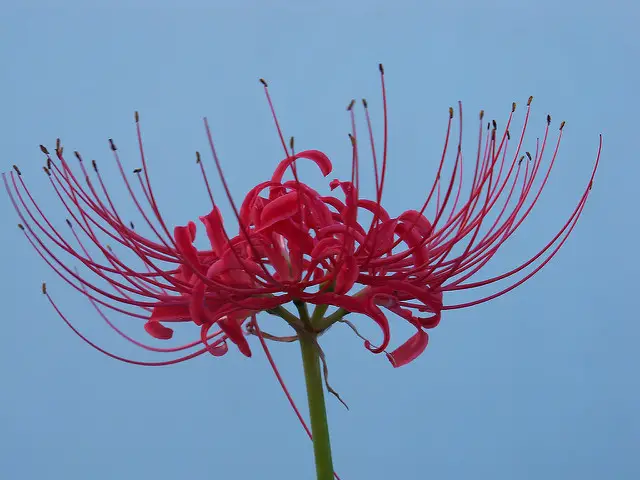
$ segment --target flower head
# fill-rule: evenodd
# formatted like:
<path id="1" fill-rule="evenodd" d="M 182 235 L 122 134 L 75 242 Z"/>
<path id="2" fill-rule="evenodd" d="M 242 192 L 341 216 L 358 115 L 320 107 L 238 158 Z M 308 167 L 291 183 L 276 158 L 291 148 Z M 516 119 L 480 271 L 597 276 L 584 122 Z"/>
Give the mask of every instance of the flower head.
<path id="1" fill-rule="evenodd" d="M 426 190 L 424 202 L 394 217 L 382 206 L 387 166 L 387 108 L 382 66 L 384 134 L 382 151 L 375 148 L 367 101 L 362 101 L 375 173 L 375 198 L 363 198 L 360 193 L 360 138 L 356 135 L 354 102 L 349 103 L 352 176 L 346 180 L 331 179 L 332 161 L 318 149 L 295 152 L 293 138 L 287 146 L 276 118 L 266 82 L 262 81 L 285 154 L 270 178 L 251 189 L 238 207 L 233 201 L 205 119 L 205 125 L 213 158 L 238 225 L 238 233 L 232 236 L 225 226 L 199 153 L 195 154 L 212 206 L 203 207 L 198 221 L 170 229 L 159 210 L 149 177 L 137 112 L 135 119 L 142 163 L 131 182 L 112 140 L 110 147 L 134 206 L 154 235 L 150 238 L 140 235 L 115 206 L 95 161 L 88 167 L 76 151 L 77 169 L 70 166 L 58 141 L 54 156 L 42 145 L 46 160 L 45 170 L 57 198 L 67 212 L 70 235 L 63 235 L 40 209 L 17 167 L 3 178 L 27 240 L 63 280 L 87 297 L 99 316 L 121 336 L 145 349 L 180 355 L 167 361 L 149 363 L 133 361 L 108 352 L 84 337 L 69 321 L 43 287 L 54 308 L 74 331 L 93 346 L 115 358 L 133 363 L 160 365 L 186 360 L 207 352 L 217 357 L 226 354 L 230 343 L 246 356 L 252 356 L 248 336 L 284 341 L 293 340 L 300 334 L 320 335 L 338 321 L 358 332 L 356 324 L 369 317 L 382 332 L 377 342 L 364 339 L 364 346 L 373 353 L 386 352 L 394 367 L 409 363 L 423 352 L 428 342 L 427 330 L 437 327 L 445 310 L 467 307 L 491 300 L 522 284 L 549 262 L 570 235 L 585 205 L 598 164 L 571 214 L 553 238 L 532 257 L 500 275 L 484 278 L 481 271 L 526 219 L 544 189 L 558 153 L 564 122 L 560 124 L 557 138 L 552 141 L 550 116 L 533 153 L 523 151 L 532 98 L 527 101 L 522 129 L 512 137 L 511 124 L 517 108 L 514 102 L 504 129 L 489 121 L 485 131 L 482 111 L 472 180 L 463 186 L 462 109 L 460 104 L 458 148 L 452 148 L 451 135 L 456 115 L 450 109 L 444 145 L 433 184 Z M 140 326 L 154 339 L 171 340 L 175 323 L 194 323 L 200 333 L 192 343 L 164 349 L 142 343 L 122 331 L 109 317 L 109 311 L 142 321 Z M 255 316 L 262 311 L 282 318 L 294 329 L 292 337 L 277 337 L 259 330 Z M 318 192 L 298 178 L 297 163 L 311 161 L 328 181 L 328 191 Z M 464 303 L 449 303 L 455 291 L 468 290 L 500 283 L 494 292 Z M 409 323 L 416 331 L 410 338 L 397 341 L 391 337 L 390 316 Z M 71 268 L 58 252 L 73 257 L 84 272 Z M 199 250 L 194 243 L 198 236 L 208 239 L 208 248 Z M 116 251 L 126 251 L 138 258 L 135 266 Z M 286 307 L 290 303 L 298 310 L 296 316 Z M 351 322 L 344 317 L 351 314 L 361 314 Z M 446 170 L 445 160 L 452 157 L 452 165 Z M 400 346 L 389 352 L 391 342 Z M 316 305 L 312 314 L 306 306 Z"/>

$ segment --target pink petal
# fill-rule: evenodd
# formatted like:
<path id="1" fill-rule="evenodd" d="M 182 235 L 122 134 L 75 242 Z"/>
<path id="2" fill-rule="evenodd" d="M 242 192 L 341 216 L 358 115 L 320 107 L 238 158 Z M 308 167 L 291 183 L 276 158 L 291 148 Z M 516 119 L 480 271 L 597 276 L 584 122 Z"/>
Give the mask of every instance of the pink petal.
<path id="1" fill-rule="evenodd" d="M 411 248 L 421 244 L 423 237 L 419 232 L 417 228 L 411 228 L 411 224 L 402 222 L 397 224 L 395 231 L 398 235 L 402 237 L 404 242 Z M 427 260 L 429 256 L 427 246 L 423 245 L 414 249 L 412 253 L 412 256 L 414 260 L 414 266 L 418 267 L 426 265 Z"/>
<path id="2" fill-rule="evenodd" d="M 355 257 L 347 253 L 345 260 L 340 267 L 340 269 L 336 277 L 335 293 L 340 294 L 345 294 L 349 292 L 355 283 L 360 272 Z"/>
<path id="3" fill-rule="evenodd" d="M 281 182 L 283 176 L 286 171 L 293 162 L 294 160 L 302 158 L 312 160 L 318 166 L 325 177 L 332 171 L 332 164 L 328 157 L 323 153 L 317 150 L 308 150 L 306 151 L 302 151 L 295 155 L 282 160 L 274 172 L 272 178 L 272 182 Z"/>
<path id="4" fill-rule="evenodd" d="M 166 305 L 160 305 L 153 308 L 149 321 L 155 322 L 162 321 L 184 321 L 191 320 L 191 314 L 189 310 L 189 306 L 186 304 Z"/>
<path id="5" fill-rule="evenodd" d="M 201 336 L 201 341 L 211 355 L 218 357 L 222 356 L 228 352 L 228 346 L 224 337 L 215 341 L 210 345 L 208 337 L 212 324 L 205 324 L 201 326 L 200 338 Z M 217 336 L 220 332 L 216 333 L 216 337 Z"/>
<path id="6" fill-rule="evenodd" d="M 326 257 L 326 251 L 339 251 L 340 247 L 342 246 L 342 242 L 338 239 L 334 237 L 326 237 L 319 241 L 314 247 L 310 254 L 312 261 L 316 258 Z"/>
<path id="7" fill-rule="evenodd" d="M 217 345 L 209 346 L 208 345 L 207 351 L 214 356 L 219 357 L 225 355 L 228 351 L 228 344 L 224 341 Z"/>
<path id="8" fill-rule="evenodd" d="M 372 256 L 377 256 L 389 251 L 394 242 L 394 235 L 397 224 L 397 220 L 389 220 L 378 225 L 370 234 L 366 243 L 366 249 L 370 252 Z"/>
<path id="9" fill-rule="evenodd" d="M 423 353 L 427 346 L 429 338 L 427 333 L 420 329 L 412 337 L 394 351 L 386 355 L 394 367 L 397 368 L 407 364 L 414 360 Z"/>
<path id="10" fill-rule="evenodd" d="M 271 182 L 262 182 L 255 187 L 250 190 L 245 197 L 241 206 L 239 214 L 240 218 L 243 223 L 248 225 L 251 211 L 254 209 L 254 205 L 257 200 L 260 193 L 264 189 L 269 186 L 277 185 L 277 183 Z"/>
<path id="11" fill-rule="evenodd" d="M 233 250 L 229 249 L 225 253 L 221 258 L 213 262 L 209 267 L 206 273 L 207 278 L 211 279 L 224 274 L 231 270 L 239 270 L 246 271 L 255 275 L 261 275 L 263 272 L 259 265 L 251 260 L 243 258 L 241 264 Z"/>
<path id="12" fill-rule="evenodd" d="M 197 325 L 202 325 L 205 319 L 204 308 L 205 285 L 203 281 L 198 281 L 198 283 L 193 287 L 191 300 L 189 304 L 189 310 L 191 317 L 193 321 Z"/>
<path id="13" fill-rule="evenodd" d="M 289 252 L 291 268 L 291 273 L 292 279 L 299 281 L 302 277 L 304 260 L 303 257 L 303 252 L 293 244 L 289 246 Z"/>
<path id="14" fill-rule="evenodd" d="M 281 221 L 273 226 L 274 231 L 285 237 L 289 241 L 295 243 L 302 252 L 306 254 L 312 251 L 314 245 L 313 238 L 304 230 L 290 221 Z"/>
<path id="15" fill-rule="evenodd" d="M 328 196 L 324 197 L 321 197 L 321 200 L 326 204 L 332 207 L 340 214 L 345 207 L 344 203 L 338 199 L 334 197 Z"/>
<path id="16" fill-rule="evenodd" d="M 250 357 L 252 356 L 251 350 L 241 327 L 241 321 L 227 317 L 218 321 L 218 324 L 223 331 L 245 356 Z"/>
<path id="17" fill-rule="evenodd" d="M 398 220 L 405 221 L 411 225 L 415 223 L 414 227 L 424 236 L 430 235 L 432 228 L 432 226 L 428 219 L 421 214 L 417 211 L 413 210 L 409 210 L 402 213 L 398 218 Z"/>
<path id="18" fill-rule="evenodd" d="M 374 214 L 378 213 L 377 214 L 378 220 L 384 222 L 390 219 L 389 215 L 384 208 L 376 202 L 366 199 L 358 199 L 358 206 L 367 210 Z"/>
<path id="19" fill-rule="evenodd" d="M 205 216 L 199 217 L 205 226 L 206 231 L 213 250 L 220 257 L 228 247 L 228 243 L 224 233 L 222 216 L 218 208 L 214 207 L 210 213 Z"/>
<path id="20" fill-rule="evenodd" d="M 345 295 L 338 295 L 334 293 L 316 293 L 307 295 L 305 294 L 298 295 L 301 299 L 313 304 L 327 304 L 339 307 L 354 313 L 360 313 L 365 315 L 374 320 L 381 330 L 383 337 L 383 341 L 379 347 L 373 347 L 370 341 L 365 341 L 365 347 L 373 353 L 382 353 L 387 347 L 390 340 L 390 329 L 388 321 L 382 310 L 375 305 L 372 300 L 372 292 L 368 291 L 359 297 L 353 297 Z"/>
<path id="21" fill-rule="evenodd" d="M 192 244 L 195 233 L 195 225 L 193 222 L 189 222 L 188 226 L 178 226 L 174 228 L 174 236 L 178 252 L 183 256 L 186 261 L 184 265 L 186 271 L 190 273 L 193 272 L 193 268 L 199 268 L 201 265 L 198 257 L 197 250 Z"/>
<path id="22" fill-rule="evenodd" d="M 260 228 L 263 229 L 283 220 L 290 218 L 298 212 L 300 205 L 297 192 L 290 192 L 271 201 L 265 206 L 260 215 Z"/>
<path id="23" fill-rule="evenodd" d="M 157 339 L 163 340 L 167 340 L 172 338 L 173 334 L 173 330 L 169 328 L 164 326 L 157 321 L 151 321 L 151 320 L 144 324 L 144 328 L 148 334 Z"/>

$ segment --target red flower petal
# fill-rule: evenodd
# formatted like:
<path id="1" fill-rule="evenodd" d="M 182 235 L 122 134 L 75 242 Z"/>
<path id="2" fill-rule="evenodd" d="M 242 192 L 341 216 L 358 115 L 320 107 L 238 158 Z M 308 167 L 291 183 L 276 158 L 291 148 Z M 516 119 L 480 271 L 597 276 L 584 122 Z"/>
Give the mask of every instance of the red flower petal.
<path id="1" fill-rule="evenodd" d="M 191 320 L 191 315 L 188 304 L 185 302 L 184 304 L 166 305 L 160 305 L 153 308 L 149 321 L 155 322 L 162 321 L 186 321 Z"/>
<path id="2" fill-rule="evenodd" d="M 173 334 L 173 330 L 163 325 L 157 321 L 151 321 L 151 320 L 144 324 L 144 328 L 148 334 L 157 339 L 163 340 L 167 340 L 172 338 Z"/>
<path id="3" fill-rule="evenodd" d="M 245 356 L 250 357 L 252 356 L 251 350 L 241 327 L 241 321 L 243 320 L 232 318 L 230 319 L 228 316 L 218 321 L 218 324 L 223 331 Z"/>
<path id="4" fill-rule="evenodd" d="M 357 263 L 356 258 L 348 253 L 347 256 L 341 266 L 336 277 L 335 293 L 340 294 L 345 294 L 349 292 L 355 283 L 360 272 Z"/>
<path id="5" fill-rule="evenodd" d="M 414 360 L 423 353 L 427 346 L 429 338 L 428 334 L 419 328 L 417 333 L 395 350 L 392 352 L 387 354 L 387 357 L 395 368 L 397 368 L 407 364 Z"/>
<path id="6" fill-rule="evenodd" d="M 192 290 L 192 295 L 191 300 L 189 304 L 189 311 L 192 319 L 196 325 L 202 325 L 205 320 L 204 306 L 205 288 L 204 282 L 198 281 L 194 286 Z"/>
<path id="7" fill-rule="evenodd" d="M 297 192 L 290 192 L 271 201 L 265 206 L 260 215 L 260 228 L 263 229 L 283 220 L 290 218 L 297 213 L 300 206 Z"/>
<path id="8" fill-rule="evenodd" d="M 274 172 L 272 179 L 273 182 L 280 182 L 284 174 L 294 160 L 303 158 L 311 160 L 317 164 L 325 178 L 332 170 L 332 164 L 328 157 L 323 153 L 317 150 L 308 150 L 306 151 L 302 151 L 295 155 L 282 160 Z"/>
<path id="9" fill-rule="evenodd" d="M 274 231 L 286 238 L 290 242 L 292 242 L 298 246 L 302 252 L 307 254 L 312 251 L 314 244 L 313 238 L 304 230 L 290 221 L 281 221 L 273 226 Z"/>
<path id="10" fill-rule="evenodd" d="M 398 218 L 398 220 L 410 222 L 408 223 L 413 224 L 415 228 L 424 236 L 431 234 L 432 226 L 428 219 L 417 211 L 413 210 L 409 210 L 402 213 Z"/>
<path id="11" fill-rule="evenodd" d="M 199 217 L 205 226 L 206 231 L 213 250 L 218 256 L 222 256 L 224 252 L 228 247 L 228 242 L 225 236 L 223 226 L 223 220 L 220 212 L 218 208 L 214 207 L 210 213 L 205 216 Z"/>
<path id="12" fill-rule="evenodd" d="M 178 226 L 174 228 L 174 236 L 178 252 L 183 256 L 187 263 L 183 266 L 191 273 L 194 268 L 200 268 L 201 265 L 198 256 L 197 250 L 192 243 L 195 237 L 196 226 L 194 222 L 189 222 L 188 226 Z"/>

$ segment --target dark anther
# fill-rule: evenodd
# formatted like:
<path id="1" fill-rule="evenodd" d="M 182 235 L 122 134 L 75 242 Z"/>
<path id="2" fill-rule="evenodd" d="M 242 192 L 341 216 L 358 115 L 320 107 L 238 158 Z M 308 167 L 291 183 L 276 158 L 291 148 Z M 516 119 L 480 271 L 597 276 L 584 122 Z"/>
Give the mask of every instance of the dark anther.
<path id="1" fill-rule="evenodd" d="M 484 115 L 484 110 L 480 110 L 479 117 L 482 122 Z"/>
<path id="2" fill-rule="evenodd" d="M 40 145 L 40 148 L 43 153 L 47 155 L 49 154 L 48 150 L 47 149 L 44 145 Z"/>
<path id="3" fill-rule="evenodd" d="M 449 107 L 449 115 L 450 119 L 452 119 L 454 115 L 454 111 L 453 107 Z"/>
<path id="4" fill-rule="evenodd" d="M 43 282 L 42 285 L 42 293 L 46 295 L 47 293 L 46 283 Z"/>
<path id="5" fill-rule="evenodd" d="M 550 124 L 551 122 L 551 116 L 549 115 L 547 115 L 547 124 Z"/>
<path id="6" fill-rule="evenodd" d="M 366 99 L 363 98 L 362 101 L 362 105 L 363 103 L 364 108 L 368 108 L 368 104 Z"/>
<path id="7" fill-rule="evenodd" d="M 135 111 L 134 116 L 135 122 L 138 123 L 139 121 L 139 115 L 138 111 Z"/>
<path id="8" fill-rule="evenodd" d="M 67 218 L 66 220 L 65 218 L 67 225 L 71 228 L 73 228 L 72 225 L 71 221 Z"/>
<path id="9" fill-rule="evenodd" d="M 116 151 L 116 147 L 112 139 L 109 139 L 109 141 L 110 147 L 112 151 Z"/>
<path id="10" fill-rule="evenodd" d="M 526 154 L 530 162 L 532 159 L 532 157 L 530 153 L 528 152 L 526 152 Z"/>
<path id="11" fill-rule="evenodd" d="M 496 128 L 497 130 L 497 124 L 495 120 L 492 120 L 492 125 L 495 131 Z"/>
<path id="12" fill-rule="evenodd" d="M 382 75 L 384 75 L 384 68 L 382 63 L 379 63 L 379 70 Z"/>
<path id="13" fill-rule="evenodd" d="M 346 111 L 351 111 L 355 103 L 355 98 L 354 100 L 353 98 L 347 107 Z"/>
<path id="14" fill-rule="evenodd" d="M 131 221 L 130 224 L 130 226 L 132 230 L 135 229 L 134 223 Z"/>
<path id="15" fill-rule="evenodd" d="M 566 122 L 564 121 L 562 121 L 560 125 L 559 130 L 563 130 L 564 127 Z"/>
<path id="16" fill-rule="evenodd" d="M 268 86 L 266 81 L 264 80 L 266 79 L 260 78 L 259 80 L 261 84 L 265 87 L 267 87 Z"/>
<path id="17" fill-rule="evenodd" d="M 24 231 L 25 229 L 24 225 L 19 223 L 18 226 L 20 229 Z"/>
<path id="18" fill-rule="evenodd" d="M 516 108 L 516 102 L 513 102 L 512 105 L 512 112 L 515 112 Z"/>
<path id="19" fill-rule="evenodd" d="M 74 151 L 74 154 L 79 161 L 82 161 L 82 159 L 78 151 Z"/>
<path id="20" fill-rule="evenodd" d="M 290 138 L 289 145 L 291 150 L 295 149 L 294 148 L 294 138 L 292 135 Z"/>
<path id="21" fill-rule="evenodd" d="M 142 172 L 142 168 L 137 168 L 133 170 L 134 175 L 135 174 L 138 174 Z"/>
<path id="22" fill-rule="evenodd" d="M 201 163 L 201 159 L 200 152 L 196 151 L 196 162 L 197 164 Z"/>
<path id="23" fill-rule="evenodd" d="M 92 164 L 94 171 L 98 172 L 98 169 L 97 164 L 95 160 L 92 160 Z"/>
<path id="24" fill-rule="evenodd" d="M 528 106 L 530 106 L 532 102 L 533 98 L 533 96 L 531 96 L 528 98 L 527 105 Z"/>
<path id="25" fill-rule="evenodd" d="M 13 165 L 13 169 L 17 172 L 17 174 L 21 176 L 21 172 L 19 168 L 15 165 Z"/>

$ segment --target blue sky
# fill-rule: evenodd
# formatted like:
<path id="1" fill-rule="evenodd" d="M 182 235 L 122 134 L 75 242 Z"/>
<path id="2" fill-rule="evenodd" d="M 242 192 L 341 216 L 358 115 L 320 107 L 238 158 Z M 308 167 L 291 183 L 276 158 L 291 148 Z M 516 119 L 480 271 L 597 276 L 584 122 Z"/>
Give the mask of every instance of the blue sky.
<path id="1" fill-rule="evenodd" d="M 323 339 L 333 383 L 352 410 L 328 399 L 335 465 L 343 479 L 431 478 L 556 479 L 640 478 L 640 381 L 637 373 L 640 332 L 636 309 L 639 217 L 635 209 L 640 165 L 636 146 L 640 41 L 638 7 L 629 2 L 533 2 L 429 2 L 267 2 L 200 2 L 168 3 L 116 2 L 90 8 L 47 8 L 26 2 L 23 9 L 5 6 L 0 24 L 2 172 L 16 162 L 56 225 L 65 223 L 41 172 L 40 142 L 52 148 L 58 136 L 66 146 L 102 163 L 112 193 L 124 205 L 125 192 L 110 161 L 107 138 L 114 138 L 128 167 L 138 167 L 132 111 L 140 111 L 153 182 L 165 215 L 175 225 L 203 215 L 208 207 L 192 154 L 207 147 L 201 117 L 208 116 L 236 201 L 255 184 L 268 178 L 282 154 L 258 78 L 267 78 L 286 135 L 295 135 L 297 149 L 316 148 L 327 152 L 344 178 L 349 166 L 348 118 L 344 109 L 351 98 L 368 97 L 377 131 L 381 132 L 378 62 L 385 63 L 390 109 L 390 169 L 385 202 L 393 213 L 418 206 L 432 180 L 434 159 L 442 142 L 449 106 L 462 99 L 466 114 L 466 148 L 473 152 L 477 110 L 504 121 L 514 100 L 522 105 L 534 94 L 531 135 L 543 132 L 545 115 L 568 122 L 559 159 L 546 192 L 526 224 L 489 267 L 501 273 L 541 248 L 569 214 L 589 176 L 600 132 L 605 136 L 602 163 L 587 208 L 571 239 L 548 267 L 513 293 L 478 307 L 446 313 L 425 354 L 412 364 L 394 371 L 383 356 L 371 355 L 347 329 L 335 328 Z M 313 478 L 312 450 L 256 344 L 250 360 L 233 351 L 223 358 L 204 357 L 169 368 L 147 369 L 120 364 L 86 347 L 59 320 L 39 291 L 44 280 L 67 315 L 96 342 L 124 355 L 146 357 L 105 329 L 88 304 L 54 277 L 21 236 L 9 200 L 0 197 L 3 325 L 0 341 L 0 477 L 9 479 L 220 478 Z M 304 405 L 304 385 L 297 346 L 276 344 L 272 350 L 294 396 Z M 320 185 L 319 176 L 309 168 L 310 183 Z"/>

